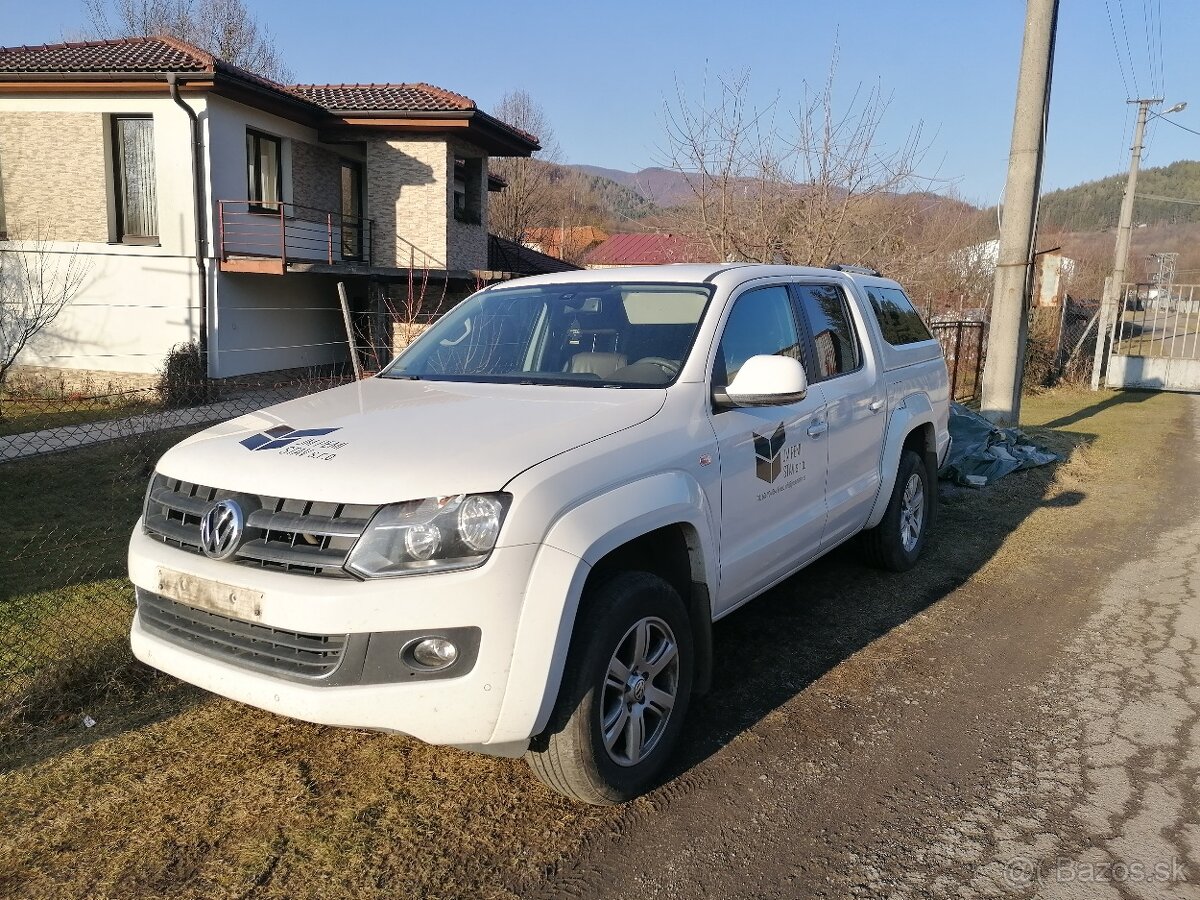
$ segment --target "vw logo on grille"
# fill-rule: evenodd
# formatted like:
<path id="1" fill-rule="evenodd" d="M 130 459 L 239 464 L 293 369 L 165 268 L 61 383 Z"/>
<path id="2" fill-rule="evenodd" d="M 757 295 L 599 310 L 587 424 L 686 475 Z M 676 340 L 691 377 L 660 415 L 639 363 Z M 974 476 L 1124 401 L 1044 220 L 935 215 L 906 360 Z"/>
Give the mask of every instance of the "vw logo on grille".
<path id="1" fill-rule="evenodd" d="M 206 556 L 216 559 L 225 559 L 233 555 L 238 548 L 244 529 L 244 514 L 237 502 L 231 499 L 225 499 L 214 505 L 202 518 L 200 528 L 200 536 L 201 548 Z"/>

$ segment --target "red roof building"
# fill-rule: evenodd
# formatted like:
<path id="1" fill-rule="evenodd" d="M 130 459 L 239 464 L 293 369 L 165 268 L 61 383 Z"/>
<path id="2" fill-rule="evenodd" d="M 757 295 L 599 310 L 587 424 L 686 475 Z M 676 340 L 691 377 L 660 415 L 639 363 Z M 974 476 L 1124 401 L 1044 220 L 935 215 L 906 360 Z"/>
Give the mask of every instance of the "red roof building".
<path id="1" fill-rule="evenodd" d="M 684 236 L 661 233 L 616 234 L 586 254 L 582 261 L 585 269 L 694 262 L 712 262 L 695 240 Z"/>

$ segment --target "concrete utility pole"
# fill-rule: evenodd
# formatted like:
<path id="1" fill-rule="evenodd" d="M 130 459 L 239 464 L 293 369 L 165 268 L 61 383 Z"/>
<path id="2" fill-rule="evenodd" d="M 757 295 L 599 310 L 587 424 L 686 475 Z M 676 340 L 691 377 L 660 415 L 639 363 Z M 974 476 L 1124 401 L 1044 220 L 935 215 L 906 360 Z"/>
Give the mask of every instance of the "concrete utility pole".
<path id="1" fill-rule="evenodd" d="M 1150 106 L 1162 103 L 1162 97 L 1126 101 L 1139 104 L 1128 178 L 1120 213 L 1114 257 L 1112 277 L 1105 284 L 1106 292 L 1102 300 L 1101 313 L 1097 334 L 1097 346 L 1093 361 L 1092 388 L 1098 390 L 1104 341 L 1115 316 L 1119 315 L 1118 306 L 1121 298 L 1131 238 L 1132 220 L 1135 192 L 1143 146 L 1143 139 Z"/>
<path id="2" fill-rule="evenodd" d="M 1097 342 L 1093 363 L 1091 386 L 1094 391 L 1099 385 L 1101 363 L 1106 336 L 1119 312 L 1131 238 L 1133 207 L 1143 145 L 1144 132 L 1151 106 L 1161 104 L 1164 98 L 1145 98 L 1126 102 L 1139 104 L 1139 109 L 1132 148 L 1129 172 L 1121 209 L 1115 250 L 1112 277 L 1106 281 L 1098 325 Z M 1167 110 L 1167 114 L 1180 111 L 1186 107 L 1186 103 L 1180 103 Z"/>
<path id="3" fill-rule="evenodd" d="M 1027 317 L 1030 266 L 1034 247 L 1036 219 L 1058 9 L 1058 0 L 1028 0 L 1005 196 L 1004 211 L 994 283 L 987 355 L 983 376 L 981 414 L 1000 424 L 1015 424 L 1019 421 L 1021 388 L 1028 322 Z"/>

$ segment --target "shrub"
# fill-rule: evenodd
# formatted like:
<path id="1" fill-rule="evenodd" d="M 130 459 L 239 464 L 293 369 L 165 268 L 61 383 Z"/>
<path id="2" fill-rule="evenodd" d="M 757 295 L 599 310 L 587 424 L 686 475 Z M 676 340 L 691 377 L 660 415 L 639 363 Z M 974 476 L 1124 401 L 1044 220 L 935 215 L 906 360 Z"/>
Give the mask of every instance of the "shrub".
<path id="1" fill-rule="evenodd" d="M 207 377 L 205 360 L 196 341 L 175 345 L 167 355 L 159 372 L 157 391 L 163 405 L 167 408 L 179 408 L 199 405 L 214 400 L 214 387 Z"/>

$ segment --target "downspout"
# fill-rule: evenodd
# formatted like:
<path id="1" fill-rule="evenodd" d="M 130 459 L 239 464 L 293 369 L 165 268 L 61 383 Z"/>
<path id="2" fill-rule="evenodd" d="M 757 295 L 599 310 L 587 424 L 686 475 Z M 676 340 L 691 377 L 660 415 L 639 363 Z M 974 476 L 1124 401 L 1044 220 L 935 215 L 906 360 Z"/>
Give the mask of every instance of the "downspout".
<path id="1" fill-rule="evenodd" d="M 195 208 L 195 260 L 199 278 L 199 344 L 206 380 L 209 374 L 208 357 L 208 295 L 204 240 L 207 229 L 207 211 L 203 161 L 203 147 L 198 118 L 195 110 L 183 101 L 179 92 L 177 72 L 165 73 L 172 100 L 187 113 L 190 122 Z"/>

